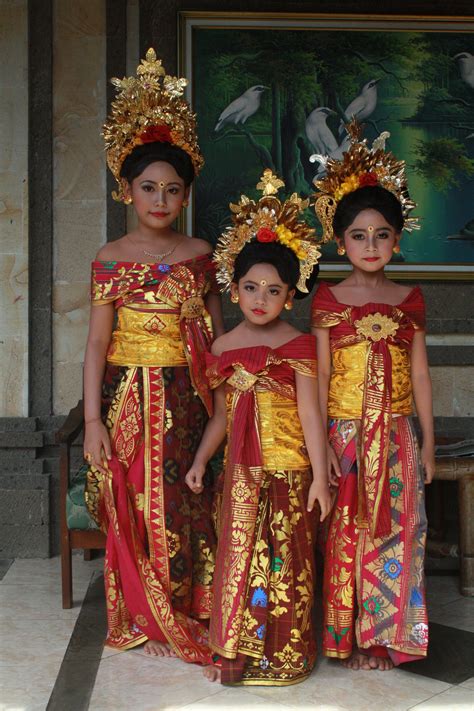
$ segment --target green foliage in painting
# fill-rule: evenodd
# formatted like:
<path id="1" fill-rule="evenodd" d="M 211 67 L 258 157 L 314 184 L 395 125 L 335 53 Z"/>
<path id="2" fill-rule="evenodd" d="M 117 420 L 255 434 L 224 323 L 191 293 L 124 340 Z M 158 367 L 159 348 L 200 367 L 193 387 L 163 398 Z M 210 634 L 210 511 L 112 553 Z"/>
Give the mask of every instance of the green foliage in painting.
<path id="1" fill-rule="evenodd" d="M 474 160 L 467 157 L 464 153 L 464 146 L 456 139 L 442 138 L 429 141 L 419 141 L 417 150 L 418 158 L 414 164 L 415 169 L 427 179 L 432 182 L 437 190 L 446 192 L 450 187 L 459 186 L 459 180 L 461 176 L 469 178 L 474 175 Z"/>

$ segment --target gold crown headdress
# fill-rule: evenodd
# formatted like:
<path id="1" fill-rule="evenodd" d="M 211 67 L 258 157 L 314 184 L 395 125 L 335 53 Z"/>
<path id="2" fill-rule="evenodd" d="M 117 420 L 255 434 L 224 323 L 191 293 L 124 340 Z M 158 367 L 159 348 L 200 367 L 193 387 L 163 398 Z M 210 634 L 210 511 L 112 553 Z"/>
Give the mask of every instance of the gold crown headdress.
<path id="1" fill-rule="evenodd" d="M 314 235 L 315 230 L 299 219 L 300 214 L 309 206 L 309 200 L 302 200 L 294 193 L 282 203 L 276 196 L 279 188 L 284 187 L 284 182 L 274 175 L 270 169 L 266 169 L 256 187 L 264 194 L 257 202 L 242 194 L 239 204 L 230 203 L 233 225 L 228 227 L 220 237 L 214 255 L 214 260 L 217 266 L 217 278 L 224 291 L 228 289 L 233 279 L 235 259 L 245 245 L 253 239 L 262 243 L 279 242 L 293 251 L 300 262 L 300 275 L 297 285 L 299 291 L 307 293 L 306 281 L 320 258 L 320 252 Z"/>
<path id="2" fill-rule="evenodd" d="M 108 165 L 119 185 L 119 193 L 113 193 L 114 200 L 123 200 L 123 188 L 120 176 L 121 167 L 123 162 L 136 146 L 154 142 L 168 142 L 184 150 L 190 156 L 197 176 L 204 163 L 197 141 L 196 130 L 196 120 L 186 100 L 182 96 L 188 80 L 167 75 L 160 59 L 156 59 L 156 52 L 151 48 L 146 52 L 146 57 L 137 68 L 137 76 L 110 79 L 118 91 L 116 99 L 112 102 L 111 112 L 103 128 Z"/>
<path id="3" fill-rule="evenodd" d="M 346 126 L 350 139 L 350 145 L 341 160 L 332 159 L 327 156 L 315 155 L 313 160 L 318 160 L 325 172 L 325 177 L 314 181 L 316 187 L 319 191 L 316 195 L 315 212 L 323 227 L 322 242 L 330 241 L 334 236 L 332 223 L 338 202 L 347 194 L 361 187 L 378 185 L 392 192 L 400 202 L 404 219 L 403 228 L 409 232 L 420 228 L 418 218 L 409 216 L 410 212 L 417 206 L 409 196 L 405 172 L 405 161 L 399 160 L 390 152 L 385 150 L 385 141 L 390 136 L 389 132 L 384 132 L 374 140 L 371 149 L 367 145 L 367 139 L 361 140 L 362 126 L 354 119 Z"/>

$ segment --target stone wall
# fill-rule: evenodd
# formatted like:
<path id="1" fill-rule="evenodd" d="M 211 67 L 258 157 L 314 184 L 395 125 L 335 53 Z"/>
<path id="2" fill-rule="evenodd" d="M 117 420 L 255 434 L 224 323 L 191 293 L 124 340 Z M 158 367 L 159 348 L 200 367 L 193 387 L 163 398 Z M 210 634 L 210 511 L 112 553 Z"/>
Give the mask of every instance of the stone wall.
<path id="1" fill-rule="evenodd" d="M 54 5 L 53 101 L 54 211 L 53 366 L 53 401 L 55 414 L 64 414 L 76 404 L 82 393 L 82 367 L 89 315 L 90 262 L 106 239 L 106 170 L 102 140 L 100 133 L 106 112 L 105 54 L 106 50 L 105 0 L 62 0 Z"/>
<path id="2" fill-rule="evenodd" d="M 0 308 L 0 405 L 0 415 L 21 417 L 28 415 L 28 180 L 28 51 L 27 0 L 0 0 L 0 55 L 1 59 L 0 78 Z"/>

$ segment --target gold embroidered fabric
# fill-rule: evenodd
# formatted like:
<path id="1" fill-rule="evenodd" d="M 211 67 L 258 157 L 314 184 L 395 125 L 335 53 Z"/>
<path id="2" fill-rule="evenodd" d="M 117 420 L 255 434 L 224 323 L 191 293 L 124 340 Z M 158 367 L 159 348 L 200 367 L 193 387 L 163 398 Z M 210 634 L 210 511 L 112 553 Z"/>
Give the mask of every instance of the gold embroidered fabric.
<path id="1" fill-rule="evenodd" d="M 255 391 L 259 415 L 259 432 L 264 470 L 298 469 L 302 470 L 310 466 L 309 457 L 304 442 L 304 436 L 299 418 L 295 399 L 288 393 L 289 397 L 277 391 L 267 389 L 267 378 L 256 385 Z M 234 394 L 230 387 L 226 395 L 227 417 L 228 424 L 232 423 L 232 410 L 234 403 Z M 232 376 L 226 382 L 231 385 Z"/>
<path id="2" fill-rule="evenodd" d="M 171 309 L 167 311 L 163 309 L 157 310 L 143 310 L 123 306 L 118 311 L 117 325 L 113 333 L 107 357 L 108 362 L 115 365 L 167 367 L 186 366 L 187 362 L 180 333 L 180 315 L 178 311 Z"/>
<path id="3" fill-rule="evenodd" d="M 366 341 L 335 350 L 332 354 L 332 370 L 328 398 L 328 415 L 333 418 L 342 419 L 361 419 L 363 410 L 364 385 L 365 381 L 367 359 L 370 348 L 370 343 Z M 410 354 L 406 349 L 390 344 L 388 346 L 392 360 L 392 414 L 410 415 L 412 411 L 412 398 Z"/>
<path id="4" fill-rule="evenodd" d="M 310 466 L 308 454 L 304 442 L 304 436 L 297 410 L 296 401 L 288 399 L 276 392 L 265 390 L 260 390 L 257 386 L 256 395 L 260 417 L 260 436 L 263 460 L 265 470 L 272 469 L 284 470 L 303 469 Z"/>

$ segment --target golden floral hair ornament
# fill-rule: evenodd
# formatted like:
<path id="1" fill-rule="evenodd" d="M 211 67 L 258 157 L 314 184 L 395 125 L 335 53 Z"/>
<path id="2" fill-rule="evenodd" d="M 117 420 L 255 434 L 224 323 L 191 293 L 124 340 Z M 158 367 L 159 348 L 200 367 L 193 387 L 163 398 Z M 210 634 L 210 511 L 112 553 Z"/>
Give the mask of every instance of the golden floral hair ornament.
<path id="1" fill-rule="evenodd" d="M 355 118 L 346 126 L 351 143 L 340 161 L 321 155 L 311 156 L 312 162 L 318 161 L 324 170 L 325 176 L 314 181 L 317 191 L 315 205 L 315 212 L 323 227 L 322 242 L 327 242 L 334 238 L 333 221 L 338 202 L 346 195 L 362 187 L 378 185 L 393 193 L 401 205 L 404 221 L 403 228 L 409 232 L 420 228 L 418 218 L 409 216 L 417 204 L 411 199 L 408 190 L 405 171 L 405 161 L 399 160 L 390 152 L 385 150 L 385 143 L 391 134 L 386 131 L 373 141 L 371 149 L 368 147 L 366 139 L 361 140 L 362 128 Z"/>
<path id="2" fill-rule="evenodd" d="M 246 244 L 253 240 L 263 243 L 278 242 L 292 250 L 298 258 L 300 265 L 300 276 L 296 286 L 300 292 L 308 293 L 306 283 L 321 255 L 315 235 L 315 230 L 298 218 L 309 205 L 309 200 L 302 200 L 295 192 L 282 203 L 277 196 L 278 190 L 286 185 L 270 169 L 266 169 L 256 187 L 263 195 L 257 202 L 242 194 L 238 204 L 230 203 L 233 224 L 226 229 L 219 238 L 213 259 L 217 266 L 217 278 L 224 291 L 228 290 L 233 279 L 235 259 Z"/>
<path id="3" fill-rule="evenodd" d="M 136 146 L 154 142 L 165 142 L 177 146 L 186 152 L 190 157 L 197 176 L 204 163 L 197 141 L 196 128 L 196 119 L 183 95 L 188 80 L 167 75 L 160 59 L 157 59 L 155 52 L 151 47 L 138 67 L 136 77 L 112 78 L 111 82 L 117 88 L 117 95 L 111 106 L 111 111 L 103 128 L 103 133 L 107 158 L 107 163 L 119 186 L 119 191 L 112 194 L 114 200 L 123 200 L 123 187 L 120 172 L 123 162 Z"/>

